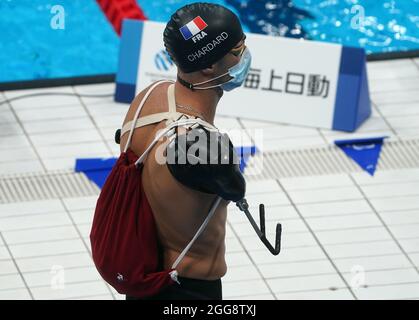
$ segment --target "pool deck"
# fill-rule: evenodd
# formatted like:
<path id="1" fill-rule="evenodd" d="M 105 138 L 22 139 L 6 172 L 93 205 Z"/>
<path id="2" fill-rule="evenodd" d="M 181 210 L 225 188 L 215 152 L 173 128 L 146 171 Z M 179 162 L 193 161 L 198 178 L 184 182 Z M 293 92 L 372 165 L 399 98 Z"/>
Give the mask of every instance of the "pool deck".
<path id="1" fill-rule="evenodd" d="M 226 245 L 229 270 L 223 281 L 223 295 L 228 299 L 419 299 L 419 167 L 417 168 L 377 171 L 373 178 L 363 172 L 350 172 L 343 174 L 296 177 L 249 182 L 248 201 L 252 204 L 265 203 L 270 217 L 266 228 L 273 228 L 277 220 L 283 224 L 283 249 L 279 256 L 272 256 L 259 241 L 247 220 L 231 206 L 228 219 Z M 91 261 L 89 235 L 91 223 L 97 196 L 59 199 L 0 204 L 0 299 L 125 299 L 103 281 Z M 114 131 L 121 125 L 128 105 L 114 103 L 112 98 L 88 98 L 73 96 L 37 96 L 0 105 L 0 177 L 73 169 L 76 158 L 119 156 L 119 146 L 114 143 Z M 331 145 L 335 139 L 362 137 L 388 136 L 392 141 L 419 138 L 419 58 L 367 63 L 373 114 L 357 132 L 352 134 L 312 128 L 268 123 L 237 118 L 216 117 L 216 125 L 222 129 L 239 129 L 251 133 L 254 128 L 264 128 L 263 151 Z M 114 92 L 114 84 L 102 84 L 0 92 L 0 101 L 29 93 L 54 92 L 105 94 Z M 57 279 L 65 279 L 64 286 L 57 285 Z"/>

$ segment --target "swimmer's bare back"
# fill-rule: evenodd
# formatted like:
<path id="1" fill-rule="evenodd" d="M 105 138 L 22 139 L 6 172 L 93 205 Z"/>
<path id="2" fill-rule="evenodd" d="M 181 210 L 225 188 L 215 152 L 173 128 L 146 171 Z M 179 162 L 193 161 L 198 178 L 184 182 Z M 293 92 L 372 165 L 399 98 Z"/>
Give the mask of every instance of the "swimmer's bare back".
<path id="1" fill-rule="evenodd" d="M 155 157 L 160 145 L 165 142 L 161 140 L 151 151 L 144 162 L 142 181 L 145 193 L 154 215 L 158 231 L 158 235 L 164 251 L 164 269 L 170 269 L 173 263 L 198 230 L 208 213 L 211 205 L 216 196 L 199 192 L 186 187 L 179 183 L 171 174 L 166 165 L 162 165 L 157 162 Z M 177 268 L 180 276 L 190 278 L 206 280 L 213 280 L 218 279 L 225 275 L 227 269 L 225 259 L 225 236 L 227 205 L 228 201 L 221 201 L 214 215 L 202 234 L 198 238 Z M 165 127 L 165 121 L 135 129 L 130 147 L 137 156 L 141 155 L 154 138 L 157 131 Z M 140 113 L 140 117 L 155 113 L 168 111 L 167 90 L 170 83 L 165 83 L 156 87 L 147 100 Z M 124 124 L 132 120 L 136 111 L 148 88 L 147 88 L 136 96 L 131 105 L 124 120 Z M 129 134 L 125 134 L 121 139 L 120 147 L 122 153 Z M 182 105 L 181 100 L 176 96 L 177 104 Z M 178 109 L 179 112 L 186 112 Z"/>

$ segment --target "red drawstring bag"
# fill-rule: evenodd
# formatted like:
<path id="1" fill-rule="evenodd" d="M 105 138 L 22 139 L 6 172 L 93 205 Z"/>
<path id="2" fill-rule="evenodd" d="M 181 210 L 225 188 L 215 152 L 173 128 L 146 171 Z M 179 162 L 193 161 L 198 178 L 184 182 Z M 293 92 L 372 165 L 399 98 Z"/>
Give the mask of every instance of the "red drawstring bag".
<path id="1" fill-rule="evenodd" d="M 141 179 L 143 166 L 142 161 L 129 147 L 135 127 L 134 123 L 130 128 L 130 134 L 124 150 L 115 164 L 102 188 L 100 195 L 97 201 L 90 237 L 93 260 L 98 271 L 105 281 L 112 285 L 119 293 L 141 298 L 154 295 L 167 286 L 177 281 L 177 274 L 175 270 L 159 271 L 159 250 L 156 226 L 152 210 L 149 204 L 143 189 Z M 142 107 L 154 88 L 162 82 L 158 82 L 147 92 L 136 113 L 133 122 L 137 120 Z M 148 149 L 143 156 L 150 150 Z"/>
<path id="2" fill-rule="evenodd" d="M 152 210 L 149 204 L 143 189 L 141 179 L 143 167 L 143 160 L 151 149 L 163 136 L 173 134 L 174 127 L 199 123 L 213 129 L 217 129 L 199 119 L 177 119 L 181 114 L 177 113 L 174 94 L 174 85 L 169 86 L 168 94 L 169 104 L 169 119 L 166 113 L 156 114 L 152 122 L 158 122 L 164 119 L 168 119 L 170 124 L 157 135 L 143 154 L 139 158 L 129 147 L 134 129 L 150 122 L 146 122 L 142 124 L 138 116 L 146 100 L 154 88 L 164 81 L 155 83 L 146 94 L 137 110 L 133 120 L 128 123 L 122 130 L 122 135 L 129 130 L 129 135 L 124 149 L 104 184 L 97 202 L 90 237 L 93 260 L 100 275 L 120 293 L 141 298 L 155 295 L 168 286 L 178 281 L 176 268 L 195 241 L 203 231 L 214 213 L 221 199 L 217 198 L 214 202 L 208 215 L 195 235 L 176 260 L 170 270 L 159 270 L 159 250 L 156 226 Z"/>
<path id="3" fill-rule="evenodd" d="M 158 243 L 156 227 L 152 211 L 143 190 L 141 181 L 142 165 L 138 168 L 134 162 L 139 158 L 129 149 L 126 153 L 122 153 L 112 170 L 103 187 L 97 202 L 92 228 L 90 236 L 93 259 L 97 269 L 106 282 L 112 285 L 119 293 L 139 297 L 143 297 L 155 295 L 163 288 L 175 282 L 170 275 L 171 270 L 158 272 Z"/>

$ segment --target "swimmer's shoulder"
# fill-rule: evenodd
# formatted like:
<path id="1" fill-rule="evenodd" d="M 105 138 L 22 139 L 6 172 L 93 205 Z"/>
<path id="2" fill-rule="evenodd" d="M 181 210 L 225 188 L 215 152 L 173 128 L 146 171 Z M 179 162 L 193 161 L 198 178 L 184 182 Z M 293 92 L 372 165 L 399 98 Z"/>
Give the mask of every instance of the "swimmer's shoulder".
<path id="1" fill-rule="evenodd" d="M 145 96 L 147 92 L 151 89 L 151 87 L 157 83 L 159 81 L 157 81 L 151 84 L 136 95 L 136 96 L 133 100 L 130 107 L 134 107 L 139 105 Z M 163 93 L 167 93 L 167 90 L 171 82 L 164 82 L 155 87 L 154 89 L 150 95 L 148 99 L 150 99 L 154 96 L 156 95 L 160 95 Z"/>
<path id="2" fill-rule="evenodd" d="M 149 96 L 140 114 L 140 117 L 149 114 L 168 111 L 164 109 L 167 108 L 167 101 L 161 97 L 167 97 L 167 92 L 168 86 L 172 83 L 168 82 L 164 82 L 157 86 Z M 132 101 L 124 119 L 123 125 L 132 120 L 141 102 L 144 98 L 146 94 L 149 90 L 156 82 L 151 84 L 136 95 L 136 96 Z"/>

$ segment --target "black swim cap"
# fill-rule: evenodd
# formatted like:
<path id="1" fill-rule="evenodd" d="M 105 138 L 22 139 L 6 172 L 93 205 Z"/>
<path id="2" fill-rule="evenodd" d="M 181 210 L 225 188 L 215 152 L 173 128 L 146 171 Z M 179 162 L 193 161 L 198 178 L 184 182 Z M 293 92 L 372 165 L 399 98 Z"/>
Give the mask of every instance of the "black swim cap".
<path id="1" fill-rule="evenodd" d="M 184 6 L 176 11 L 172 16 L 165 29 L 164 34 L 164 43 L 167 51 L 178 67 L 184 72 L 188 73 L 208 68 L 223 57 L 243 39 L 244 35 L 241 24 L 238 17 L 230 10 L 222 6 L 214 4 L 201 2 Z"/>

